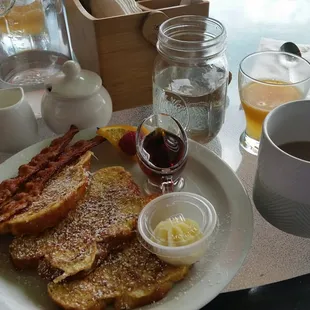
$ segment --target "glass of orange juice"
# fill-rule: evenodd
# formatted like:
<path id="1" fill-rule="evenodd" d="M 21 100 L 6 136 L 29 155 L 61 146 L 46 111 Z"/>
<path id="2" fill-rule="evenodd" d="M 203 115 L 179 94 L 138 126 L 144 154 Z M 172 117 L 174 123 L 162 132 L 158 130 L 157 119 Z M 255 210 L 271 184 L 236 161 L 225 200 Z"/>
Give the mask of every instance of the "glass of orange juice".
<path id="1" fill-rule="evenodd" d="M 238 81 L 239 93 L 246 120 L 246 128 L 240 137 L 240 144 L 244 149 L 257 156 L 258 151 L 263 122 L 268 113 L 277 106 L 288 102 L 302 99 L 306 97 L 310 87 L 310 63 L 303 58 L 288 53 L 277 51 L 264 51 L 254 53 L 247 56 L 241 61 L 239 71 Z"/>

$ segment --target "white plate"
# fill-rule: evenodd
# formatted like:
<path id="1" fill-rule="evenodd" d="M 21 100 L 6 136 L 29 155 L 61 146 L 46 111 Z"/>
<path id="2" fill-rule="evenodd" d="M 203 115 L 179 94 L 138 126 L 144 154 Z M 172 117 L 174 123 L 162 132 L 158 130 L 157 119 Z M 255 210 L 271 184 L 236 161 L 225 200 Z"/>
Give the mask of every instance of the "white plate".
<path id="1" fill-rule="evenodd" d="M 197 310 L 201 308 L 218 295 L 230 282 L 241 266 L 251 245 L 253 226 L 252 206 L 244 188 L 235 174 L 221 159 L 207 149 L 196 142 L 189 141 L 189 156 L 187 165 L 183 174 L 186 181 L 185 191 L 193 192 L 205 196 L 214 206 L 218 214 L 219 224 L 216 239 L 203 259 L 194 265 L 188 277 L 173 288 L 166 298 L 159 302 L 142 308 L 145 309 L 166 310 L 170 309 L 187 310 Z M 34 272 L 17 272 L 12 266 L 7 253 L 7 248 L 10 238 L 1 236 L 0 241 L 0 310 L 30 310 L 39 309 L 50 310 L 58 309 L 48 297 L 46 291 L 46 283 L 40 279 Z M 121 165 L 131 172 L 136 182 L 141 185 L 145 178 L 137 164 L 119 155 L 114 148 L 106 142 L 93 149 L 98 160 L 93 159 L 92 166 L 93 170 L 112 165 Z M 19 166 L 27 162 L 44 147 L 48 145 L 51 140 L 45 140 L 26 149 L 10 158 L 0 166 L 0 181 L 15 175 Z M 94 129 L 80 132 L 77 138 L 89 139 L 94 135 Z"/>

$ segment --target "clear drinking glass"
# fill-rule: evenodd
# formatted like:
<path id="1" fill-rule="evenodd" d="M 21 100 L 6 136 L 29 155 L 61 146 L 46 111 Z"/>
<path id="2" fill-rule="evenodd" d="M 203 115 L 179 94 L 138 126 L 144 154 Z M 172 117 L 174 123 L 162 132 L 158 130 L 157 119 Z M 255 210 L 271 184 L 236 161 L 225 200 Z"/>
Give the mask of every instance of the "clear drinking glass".
<path id="1" fill-rule="evenodd" d="M 140 125 L 137 130 L 136 136 L 137 152 L 138 161 L 141 168 L 148 178 L 144 188 L 147 193 L 154 193 L 159 192 L 166 193 L 181 190 L 184 186 L 184 179 L 181 174 L 187 162 L 188 144 L 186 133 L 178 121 L 172 117 L 166 114 L 154 114 L 144 120 Z"/>
<path id="2" fill-rule="evenodd" d="M 4 16 L 12 7 L 15 3 L 15 0 L 1 0 L 0 3 L 0 16 Z"/>
<path id="3" fill-rule="evenodd" d="M 295 55 L 278 51 L 264 51 L 251 54 L 244 58 L 240 64 L 238 80 L 239 88 L 239 93 L 246 120 L 246 129 L 240 137 L 240 144 L 244 149 L 257 156 L 258 151 L 263 122 L 268 113 L 273 109 L 282 104 L 292 101 L 303 99 L 306 97 L 310 87 L 310 64 L 307 60 Z"/>
<path id="4" fill-rule="evenodd" d="M 65 8 L 62 0 L 12 0 L 4 6 L 0 13 L 0 87 L 3 88 L 20 86 L 32 88 L 38 88 L 42 87 L 45 79 L 59 70 L 64 62 L 72 58 L 72 54 L 67 22 Z"/>

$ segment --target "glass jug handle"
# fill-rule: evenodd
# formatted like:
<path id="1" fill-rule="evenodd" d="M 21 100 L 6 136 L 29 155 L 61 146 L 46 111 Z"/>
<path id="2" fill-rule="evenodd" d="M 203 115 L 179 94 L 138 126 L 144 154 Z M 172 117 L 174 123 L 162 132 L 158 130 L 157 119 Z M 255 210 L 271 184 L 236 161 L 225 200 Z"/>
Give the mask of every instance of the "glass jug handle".
<path id="1" fill-rule="evenodd" d="M 168 176 L 170 177 L 162 177 L 162 182 L 161 186 L 162 194 L 170 193 L 174 191 L 174 184 L 172 176 Z"/>
<path id="2" fill-rule="evenodd" d="M 2 17 L 6 15 L 11 9 L 14 5 L 16 1 L 17 0 L 0 0 L 0 17 Z"/>

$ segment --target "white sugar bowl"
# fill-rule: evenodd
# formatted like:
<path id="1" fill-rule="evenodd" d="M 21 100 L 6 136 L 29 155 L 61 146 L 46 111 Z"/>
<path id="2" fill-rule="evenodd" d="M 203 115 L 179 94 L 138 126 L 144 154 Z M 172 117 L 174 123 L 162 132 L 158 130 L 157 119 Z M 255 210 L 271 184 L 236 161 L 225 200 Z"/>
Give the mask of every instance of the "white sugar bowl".
<path id="1" fill-rule="evenodd" d="M 48 79 L 45 83 L 45 92 L 42 98 L 41 107 L 41 113 L 44 120 L 48 127 L 54 132 L 59 134 L 64 133 L 69 129 L 70 125 L 75 125 L 80 129 L 95 127 L 102 127 L 107 125 L 111 118 L 112 112 L 112 101 L 110 96 L 106 89 L 102 86 L 102 80 L 96 73 L 86 70 L 81 70 L 79 64 L 71 60 L 63 64 L 62 72 L 57 73 Z"/>

